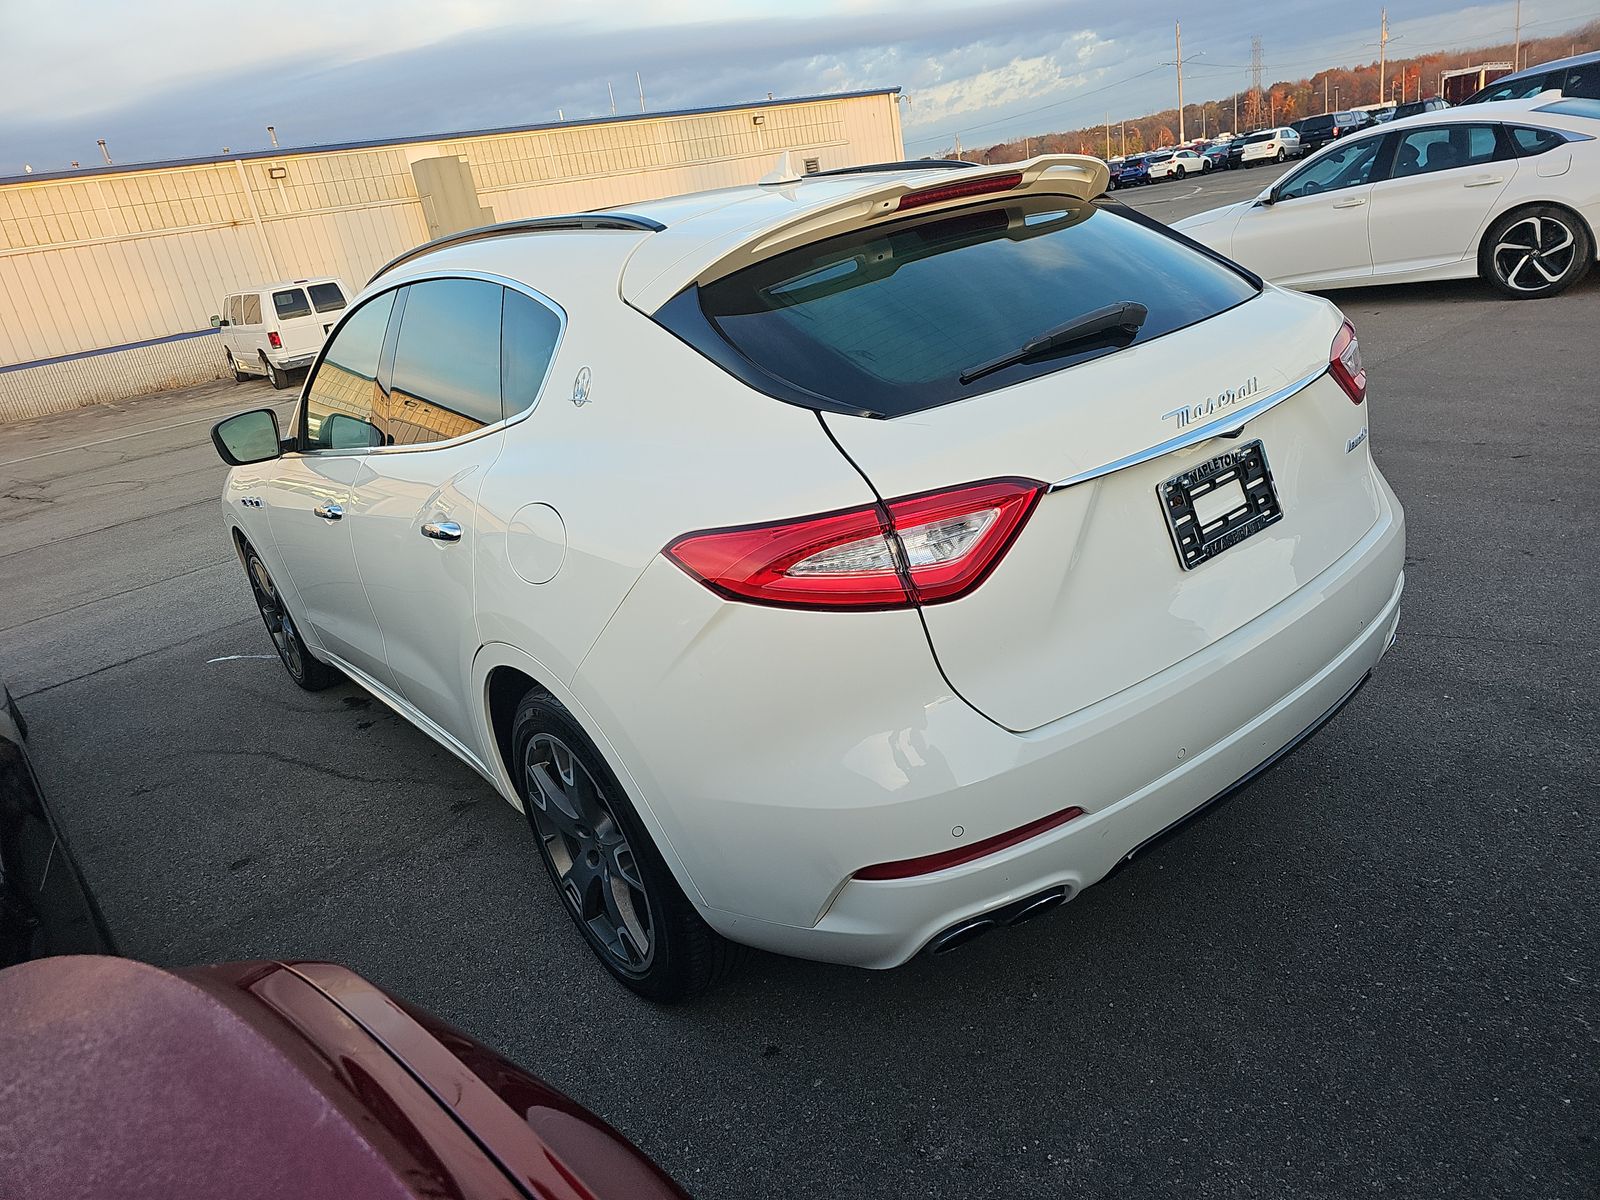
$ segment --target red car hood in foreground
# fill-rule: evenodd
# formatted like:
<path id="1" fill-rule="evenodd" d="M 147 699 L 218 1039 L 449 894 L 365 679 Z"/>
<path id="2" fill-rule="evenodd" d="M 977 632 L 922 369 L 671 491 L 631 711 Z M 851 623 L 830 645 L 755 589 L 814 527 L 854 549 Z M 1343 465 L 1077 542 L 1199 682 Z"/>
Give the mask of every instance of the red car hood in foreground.
<path id="1" fill-rule="evenodd" d="M 0 1196 L 63 1200 L 68 1197 L 233 1200 L 336 1197 L 340 1200 L 409 1200 L 414 1197 L 567 1200 L 685 1200 L 684 1194 L 620 1134 L 565 1096 L 432 1017 L 403 1006 L 360 977 L 333 964 L 258 962 L 167 972 L 121 958 L 65 957 L 26 963 L 0 973 Z"/>

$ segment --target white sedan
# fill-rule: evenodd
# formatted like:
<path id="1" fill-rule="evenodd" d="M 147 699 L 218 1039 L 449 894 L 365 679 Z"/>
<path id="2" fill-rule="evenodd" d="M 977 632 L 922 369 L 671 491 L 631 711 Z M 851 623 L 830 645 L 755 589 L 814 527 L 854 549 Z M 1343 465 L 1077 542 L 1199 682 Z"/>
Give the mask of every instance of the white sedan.
<path id="1" fill-rule="evenodd" d="M 1600 101 L 1547 97 L 1483 104 L 1418 114 L 1331 143 L 1255 198 L 1177 221 L 1175 228 L 1279 284 L 1306 289 L 1480 277 L 1511 297 L 1534 298 L 1555 295 L 1581 278 L 1595 260 L 1595 224 L 1600 221 Z"/>
<path id="2" fill-rule="evenodd" d="M 1187 175 L 1203 173 L 1212 169 L 1212 163 L 1203 155 L 1191 150 L 1178 150 L 1165 157 L 1155 156 L 1148 160 L 1149 176 L 1152 181 L 1171 177 L 1181 179 Z"/>
<path id="3" fill-rule="evenodd" d="M 279 657 L 302 688 L 353 679 L 479 773 L 530 820 L 531 848 L 598 959 L 627 987 L 664 1001 L 693 995 L 723 973 L 736 943 L 867 967 L 890 967 L 1055 908 L 1295 746 L 1350 698 L 1391 643 L 1399 613 L 1404 555 L 1403 513 L 1370 456 L 1366 379 L 1353 329 L 1328 301 L 1275 288 L 1135 214 L 1097 203 L 1109 176 L 1099 160 L 1065 155 L 986 168 L 918 163 L 804 176 L 781 169 L 760 184 L 467 232 L 412 251 L 378 273 L 330 337 L 285 431 L 267 409 L 228 418 L 212 434 L 231 470 L 222 496 L 226 524 Z M 486 908 L 485 923 L 528 919 Z"/>

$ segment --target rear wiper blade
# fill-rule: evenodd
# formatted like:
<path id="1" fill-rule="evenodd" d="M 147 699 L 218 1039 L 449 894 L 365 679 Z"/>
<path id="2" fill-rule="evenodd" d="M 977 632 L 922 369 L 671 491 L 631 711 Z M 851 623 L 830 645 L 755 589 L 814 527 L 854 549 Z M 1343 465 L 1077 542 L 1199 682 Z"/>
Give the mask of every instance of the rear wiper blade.
<path id="1" fill-rule="evenodd" d="M 1147 307 L 1136 302 L 1125 301 L 1112 304 L 1079 316 L 1047 331 L 1014 351 L 964 370 L 959 377 L 959 382 L 964 385 L 1007 367 L 1055 352 L 1074 344 L 1116 334 L 1131 338 L 1142 326 L 1148 315 Z"/>

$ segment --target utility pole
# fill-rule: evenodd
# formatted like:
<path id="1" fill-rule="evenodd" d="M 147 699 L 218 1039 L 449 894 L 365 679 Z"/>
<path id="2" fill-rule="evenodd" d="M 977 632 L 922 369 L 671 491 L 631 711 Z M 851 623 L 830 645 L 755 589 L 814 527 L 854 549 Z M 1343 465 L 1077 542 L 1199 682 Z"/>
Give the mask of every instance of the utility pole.
<path id="1" fill-rule="evenodd" d="M 1325 72 L 1323 77 L 1324 87 L 1324 115 L 1329 111 L 1328 98 L 1329 75 Z"/>
<path id="2" fill-rule="evenodd" d="M 1108 160 L 1112 157 L 1111 150 L 1111 137 L 1109 123 L 1109 116 L 1107 112 L 1105 119 L 1106 145 L 1106 157 Z"/>
<path id="3" fill-rule="evenodd" d="M 1126 146 L 1126 123 L 1124 118 L 1119 121 L 1120 131 L 1121 154 L 1125 158 L 1127 153 Z"/>
<path id="4" fill-rule="evenodd" d="M 1381 10 L 1380 55 L 1378 78 L 1379 90 L 1378 101 L 1381 105 L 1384 101 L 1386 58 L 1386 48 L 1389 37 L 1387 19 L 1387 8 Z M 1520 0 L 1518 0 L 1519 10 L 1520 12 Z"/>
<path id="5" fill-rule="evenodd" d="M 1520 70 L 1520 16 L 1521 0 L 1516 0 L 1515 11 L 1515 36 L 1514 59 L 1514 71 Z"/>
<path id="6" fill-rule="evenodd" d="M 1179 144 L 1185 141 L 1182 63 L 1183 59 L 1181 45 L 1181 23 L 1175 21 L 1176 55 L 1175 65 L 1177 74 L 1177 100 L 1179 123 Z"/>

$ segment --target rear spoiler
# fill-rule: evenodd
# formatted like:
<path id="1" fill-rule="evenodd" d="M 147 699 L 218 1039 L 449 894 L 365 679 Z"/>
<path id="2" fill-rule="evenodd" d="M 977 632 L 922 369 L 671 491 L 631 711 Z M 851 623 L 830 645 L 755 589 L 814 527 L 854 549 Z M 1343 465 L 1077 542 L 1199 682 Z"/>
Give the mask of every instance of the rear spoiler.
<path id="1" fill-rule="evenodd" d="M 807 209 L 788 220 L 762 230 L 760 234 L 709 264 L 692 281 L 701 286 L 793 247 L 914 211 L 919 214 L 957 207 L 985 197 L 1043 194 L 1063 194 L 1087 203 L 1104 193 L 1110 181 L 1107 163 L 1086 155 L 1045 155 L 1017 163 L 1009 163 L 966 170 L 947 180 L 894 180 L 854 194 L 826 206 Z"/>

